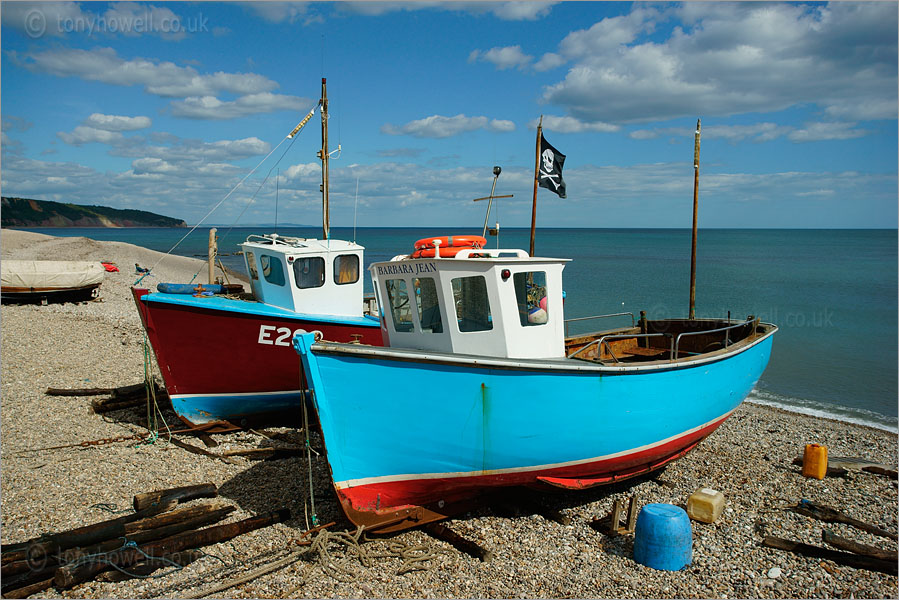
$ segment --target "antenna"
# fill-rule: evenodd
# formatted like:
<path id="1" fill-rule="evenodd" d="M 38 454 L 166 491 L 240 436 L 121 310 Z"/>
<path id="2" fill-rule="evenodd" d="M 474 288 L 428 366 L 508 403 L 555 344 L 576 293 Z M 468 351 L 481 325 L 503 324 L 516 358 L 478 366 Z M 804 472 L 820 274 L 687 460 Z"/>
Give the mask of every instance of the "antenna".
<path id="1" fill-rule="evenodd" d="M 514 194 L 494 196 L 497 180 L 502 171 L 501 166 L 494 166 L 493 170 L 494 178 L 490 196 L 474 199 L 474 201 L 488 200 L 488 205 L 483 228 L 482 237 L 487 235 L 489 217 L 493 199 L 504 198 L 510 198 L 514 196 Z M 499 227 L 499 223 L 497 221 L 495 230 L 491 230 L 491 235 L 498 235 Z"/>
<path id="2" fill-rule="evenodd" d="M 353 233 L 353 242 L 356 243 L 356 216 L 357 212 L 358 196 L 359 178 L 357 176 L 356 181 L 356 186 L 354 204 L 354 210 Z"/>
<path id="3" fill-rule="evenodd" d="M 276 176 L 276 194 L 275 213 L 275 217 L 274 228 L 276 232 L 278 223 L 278 203 L 279 181 L 280 169 L 278 168 Z"/>

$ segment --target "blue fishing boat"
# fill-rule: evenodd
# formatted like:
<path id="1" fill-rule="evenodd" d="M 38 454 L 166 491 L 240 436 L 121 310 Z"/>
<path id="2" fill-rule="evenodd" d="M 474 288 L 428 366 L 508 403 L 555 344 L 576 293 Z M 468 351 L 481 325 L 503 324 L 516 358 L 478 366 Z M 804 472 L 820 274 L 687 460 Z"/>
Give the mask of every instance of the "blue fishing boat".
<path id="1" fill-rule="evenodd" d="M 435 238 L 433 257 L 399 256 L 369 267 L 381 310 L 380 326 L 385 347 L 324 341 L 306 333 L 295 336 L 293 343 L 301 357 L 321 427 L 334 487 L 350 521 L 385 533 L 445 518 L 487 489 L 504 485 L 582 489 L 618 481 L 655 470 L 685 454 L 724 422 L 748 395 L 768 363 L 776 326 L 755 319 L 632 319 L 630 325 L 566 338 L 562 286 L 565 259 L 531 257 L 523 250 L 441 249 L 451 238 Z"/>

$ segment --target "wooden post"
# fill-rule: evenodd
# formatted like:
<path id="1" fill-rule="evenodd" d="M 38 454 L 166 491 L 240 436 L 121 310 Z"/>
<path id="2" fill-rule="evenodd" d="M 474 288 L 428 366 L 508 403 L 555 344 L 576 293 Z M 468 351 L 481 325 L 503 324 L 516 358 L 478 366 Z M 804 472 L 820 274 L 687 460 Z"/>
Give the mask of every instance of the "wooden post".
<path id="1" fill-rule="evenodd" d="M 537 196 L 539 177 L 539 170 L 541 149 L 542 131 L 542 114 L 538 124 L 536 140 L 536 149 L 535 170 L 533 192 L 532 215 L 530 237 L 529 256 L 534 256 L 535 250 L 535 230 L 536 218 Z"/>
<path id="2" fill-rule="evenodd" d="M 208 283 L 211 285 L 215 283 L 214 278 L 214 274 L 216 251 L 216 228 L 212 228 L 209 230 L 208 253 Z"/>
<path id="3" fill-rule="evenodd" d="M 322 187 L 321 185 L 323 208 L 323 239 L 329 239 L 329 164 L 328 141 L 328 102 L 326 88 L 326 78 L 322 78 L 321 114 L 322 132 L 322 148 L 320 152 L 320 156 L 322 161 Z"/>
<path id="4" fill-rule="evenodd" d="M 700 145 L 701 120 L 698 119 L 695 132 L 694 155 L 694 182 L 693 205 L 692 237 L 691 256 L 690 292 L 689 301 L 689 319 L 695 319 L 695 289 L 696 267 L 697 222 L 698 205 L 699 167 Z"/>

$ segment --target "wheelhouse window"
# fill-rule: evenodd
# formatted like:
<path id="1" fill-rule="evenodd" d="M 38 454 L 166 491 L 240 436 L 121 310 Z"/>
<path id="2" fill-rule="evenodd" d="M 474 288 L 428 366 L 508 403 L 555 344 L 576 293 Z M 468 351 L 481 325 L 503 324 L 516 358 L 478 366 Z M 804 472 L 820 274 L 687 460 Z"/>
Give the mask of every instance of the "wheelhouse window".
<path id="1" fill-rule="evenodd" d="M 285 285 L 285 281 L 284 272 L 281 260 L 278 257 L 260 254 L 260 264 L 263 275 L 266 281 L 275 285 L 281 286 Z"/>
<path id="2" fill-rule="evenodd" d="M 347 255 L 339 255 L 334 260 L 334 271 L 335 283 L 339 285 L 356 283 L 359 278 L 359 259 L 357 255 L 353 254 Z"/>
<path id="3" fill-rule="evenodd" d="M 294 260 L 293 267 L 296 286 L 301 289 L 321 287 L 325 281 L 325 262 L 323 258 L 319 257 L 299 257 Z"/>
<path id="4" fill-rule="evenodd" d="M 258 274 L 256 260 L 254 253 L 250 251 L 246 252 L 247 262 L 249 272 L 252 279 L 258 280 Z"/>
<path id="5" fill-rule="evenodd" d="M 453 279 L 452 284 L 458 328 L 462 332 L 471 332 L 492 330 L 493 326 L 487 291 L 486 281 L 483 276 L 474 276 Z"/>
<path id="6" fill-rule="evenodd" d="M 442 322 L 436 286 L 433 278 L 414 278 L 413 284 L 418 312 L 419 320 L 423 332 L 438 333 L 443 333 Z"/>
<path id="7" fill-rule="evenodd" d="M 546 272 L 520 272 L 513 275 L 513 280 L 518 308 L 518 312 L 521 325 L 526 327 L 546 324 L 548 320 L 548 299 L 546 289 Z"/>
<path id="8" fill-rule="evenodd" d="M 386 289 L 388 297 L 389 305 L 393 319 L 394 329 L 398 332 L 413 332 L 414 326 L 407 288 L 405 280 L 401 279 L 390 279 L 386 281 Z"/>

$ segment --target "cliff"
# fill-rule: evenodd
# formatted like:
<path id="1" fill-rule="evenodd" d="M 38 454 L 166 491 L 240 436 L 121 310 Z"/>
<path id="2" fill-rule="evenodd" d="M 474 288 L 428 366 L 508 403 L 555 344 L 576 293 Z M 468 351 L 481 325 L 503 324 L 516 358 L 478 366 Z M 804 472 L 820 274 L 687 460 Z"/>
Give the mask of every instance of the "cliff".
<path id="1" fill-rule="evenodd" d="M 3 197 L 0 201 L 0 224 L 4 227 L 183 227 L 187 224 L 181 220 L 146 211 L 130 209 L 116 209 L 108 207 L 93 205 L 86 206 L 50 201 L 8 197 Z"/>

